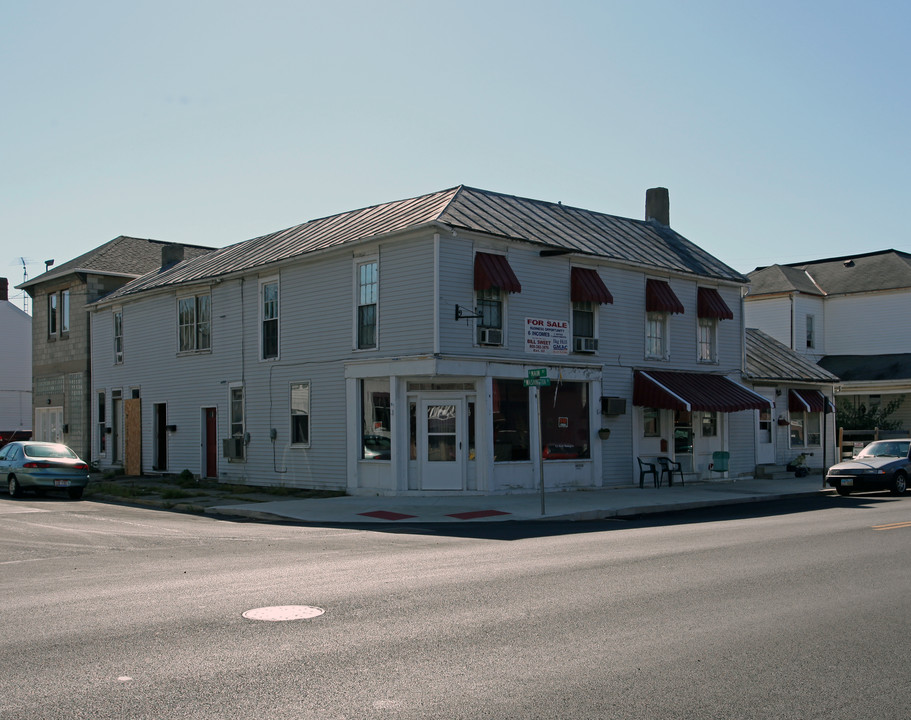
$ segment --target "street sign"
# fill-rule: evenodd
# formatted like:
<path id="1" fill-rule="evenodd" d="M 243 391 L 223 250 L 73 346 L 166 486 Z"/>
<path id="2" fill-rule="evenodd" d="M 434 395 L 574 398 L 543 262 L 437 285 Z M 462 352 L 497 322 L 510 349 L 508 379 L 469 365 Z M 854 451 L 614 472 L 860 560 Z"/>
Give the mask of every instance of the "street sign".
<path id="1" fill-rule="evenodd" d="M 524 387 L 540 386 L 550 386 L 551 384 L 550 379 L 546 377 L 531 377 L 523 380 Z"/>
<path id="2" fill-rule="evenodd" d="M 528 378 L 547 378 L 547 368 L 541 368 L 539 369 L 530 369 L 528 372 Z"/>

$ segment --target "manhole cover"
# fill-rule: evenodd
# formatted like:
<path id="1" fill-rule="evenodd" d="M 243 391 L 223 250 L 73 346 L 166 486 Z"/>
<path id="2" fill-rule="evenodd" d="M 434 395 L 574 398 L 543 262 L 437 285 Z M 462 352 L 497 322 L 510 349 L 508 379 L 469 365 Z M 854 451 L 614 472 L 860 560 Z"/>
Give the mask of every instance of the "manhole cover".
<path id="1" fill-rule="evenodd" d="M 245 618 L 253 620 L 277 622 L 278 621 L 287 621 L 314 618 L 321 615 L 326 611 L 320 607 L 311 606 L 289 605 L 287 606 L 278 606 L 266 607 L 248 610 L 242 614 Z"/>

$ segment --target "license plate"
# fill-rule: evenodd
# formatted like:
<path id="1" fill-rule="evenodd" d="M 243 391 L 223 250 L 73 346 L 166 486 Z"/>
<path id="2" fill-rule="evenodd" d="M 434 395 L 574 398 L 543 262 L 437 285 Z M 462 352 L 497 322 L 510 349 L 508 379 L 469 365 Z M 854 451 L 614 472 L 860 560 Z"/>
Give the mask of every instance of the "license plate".
<path id="1" fill-rule="evenodd" d="M 55 487 L 69 487 L 70 485 L 70 481 L 68 480 L 56 480 L 54 481 Z"/>
<path id="2" fill-rule="evenodd" d="M 849 478 L 843 478 L 841 481 L 841 486 L 845 487 L 849 487 L 853 486 L 853 479 Z"/>

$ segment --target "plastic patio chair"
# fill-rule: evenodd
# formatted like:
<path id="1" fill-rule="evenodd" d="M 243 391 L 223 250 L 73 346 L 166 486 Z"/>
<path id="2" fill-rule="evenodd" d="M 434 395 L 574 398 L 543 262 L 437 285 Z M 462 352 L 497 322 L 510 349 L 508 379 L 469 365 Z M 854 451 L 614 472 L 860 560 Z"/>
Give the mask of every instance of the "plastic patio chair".
<path id="1" fill-rule="evenodd" d="M 711 472 L 725 473 L 728 472 L 730 453 L 726 451 L 715 451 L 713 454 L 713 459 L 711 468 Z"/>
<path id="2" fill-rule="evenodd" d="M 639 480 L 640 488 L 644 488 L 644 479 L 646 475 L 653 475 L 654 487 L 660 487 L 660 479 L 657 467 L 657 465 L 653 463 L 645 462 L 640 458 L 637 457 L 640 471 Z"/>
<path id="3" fill-rule="evenodd" d="M 674 461 L 667 457 L 658 457 L 657 462 L 661 467 L 661 474 L 662 478 L 666 473 L 668 477 L 668 486 L 672 486 L 674 473 L 678 474 L 680 478 L 680 483 L 685 486 L 684 476 L 682 470 L 682 466 L 680 462 Z"/>

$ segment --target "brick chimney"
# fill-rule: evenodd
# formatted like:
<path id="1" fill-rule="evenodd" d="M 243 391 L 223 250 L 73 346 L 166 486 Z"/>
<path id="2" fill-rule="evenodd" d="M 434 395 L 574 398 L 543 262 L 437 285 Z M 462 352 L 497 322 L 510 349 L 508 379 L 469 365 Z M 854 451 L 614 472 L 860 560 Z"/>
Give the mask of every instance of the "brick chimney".
<path id="1" fill-rule="evenodd" d="M 3 277 L 4 278 L 0 278 L 0 301 L 4 301 L 4 302 L 9 300 L 9 282 L 7 278 Z"/>
<path id="2" fill-rule="evenodd" d="M 161 269 L 164 269 L 183 260 L 184 258 L 184 246 L 177 244 L 166 244 L 162 246 L 162 254 Z"/>
<path id="3" fill-rule="evenodd" d="M 658 187 L 648 189 L 646 193 L 645 214 L 646 221 L 654 220 L 663 225 L 669 226 L 669 194 L 667 188 Z"/>

